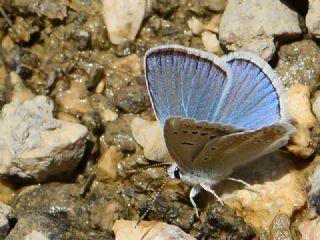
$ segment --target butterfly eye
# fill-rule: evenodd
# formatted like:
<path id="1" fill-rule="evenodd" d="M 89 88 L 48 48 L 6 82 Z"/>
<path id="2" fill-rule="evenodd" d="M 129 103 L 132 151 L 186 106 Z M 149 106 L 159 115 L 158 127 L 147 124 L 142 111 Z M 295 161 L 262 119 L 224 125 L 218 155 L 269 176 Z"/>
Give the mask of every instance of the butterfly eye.
<path id="1" fill-rule="evenodd" d="M 177 167 L 176 167 L 173 173 L 175 178 L 178 179 L 180 179 L 180 169 Z"/>

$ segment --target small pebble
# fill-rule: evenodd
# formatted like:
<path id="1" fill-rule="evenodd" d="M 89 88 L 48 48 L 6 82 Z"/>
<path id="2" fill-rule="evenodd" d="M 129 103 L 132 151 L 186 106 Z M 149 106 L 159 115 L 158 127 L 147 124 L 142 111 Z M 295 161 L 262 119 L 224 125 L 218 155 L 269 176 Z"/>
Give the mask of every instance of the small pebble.
<path id="1" fill-rule="evenodd" d="M 105 122 L 114 121 L 118 118 L 118 113 L 112 111 L 108 109 L 104 109 L 106 110 L 102 110 L 104 111 L 100 113 L 102 120 L 103 121 Z"/>
<path id="2" fill-rule="evenodd" d="M 102 154 L 97 163 L 96 178 L 99 182 L 100 181 L 116 180 L 117 176 L 117 172 L 118 164 L 123 157 L 122 153 L 118 151 L 116 146 L 110 146 L 110 148 Z"/>
<path id="3" fill-rule="evenodd" d="M 83 98 L 83 96 L 86 96 L 86 92 L 87 90 L 85 84 L 76 81 L 72 81 L 69 89 L 65 91 L 61 92 L 56 95 L 56 101 L 60 106 L 62 110 L 75 114 L 80 114 L 78 113 L 84 114 L 84 113 L 92 111 L 92 108 L 87 98 Z"/>
<path id="4" fill-rule="evenodd" d="M 108 33 L 110 40 L 113 44 L 120 44 L 125 42 L 128 40 L 133 41 L 135 38 L 139 30 L 144 16 L 145 10 L 146 0 L 103 0 L 103 16 L 107 27 Z"/>
<path id="5" fill-rule="evenodd" d="M 187 22 L 188 26 L 194 35 L 197 35 L 201 33 L 203 29 L 203 25 L 201 21 L 197 18 L 195 17 L 190 18 Z"/>
<path id="6" fill-rule="evenodd" d="M 115 235 L 116 240 L 135 240 L 139 239 L 154 240 L 194 240 L 196 239 L 182 231 L 179 227 L 160 222 L 150 221 L 141 221 L 136 227 L 137 221 L 117 220 L 114 225 L 113 228 Z"/>
<path id="7" fill-rule="evenodd" d="M 201 34 L 203 44 L 205 47 L 207 51 L 214 53 L 218 55 L 223 55 L 223 52 L 220 46 L 220 44 L 217 38 L 217 35 L 213 33 L 206 31 Z"/>

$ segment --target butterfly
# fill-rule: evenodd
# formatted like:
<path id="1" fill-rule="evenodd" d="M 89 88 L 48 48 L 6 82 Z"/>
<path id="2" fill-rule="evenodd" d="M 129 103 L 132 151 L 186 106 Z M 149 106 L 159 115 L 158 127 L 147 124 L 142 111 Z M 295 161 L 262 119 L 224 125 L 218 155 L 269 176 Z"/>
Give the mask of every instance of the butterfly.
<path id="1" fill-rule="evenodd" d="M 190 199 L 198 214 L 196 205 L 193 199 L 202 188 L 216 196 L 218 200 L 222 202 L 211 187 L 229 176 L 235 168 L 245 164 L 277 149 L 287 144 L 288 140 L 295 130 L 286 109 L 286 98 L 284 89 L 278 76 L 267 63 L 255 54 L 248 52 L 233 52 L 222 57 L 200 50 L 177 45 L 165 45 L 149 49 L 145 55 L 145 74 L 148 91 L 155 114 L 162 128 L 166 145 L 169 153 L 175 162 L 168 169 L 169 177 L 178 178 L 192 186 L 190 193 Z"/>

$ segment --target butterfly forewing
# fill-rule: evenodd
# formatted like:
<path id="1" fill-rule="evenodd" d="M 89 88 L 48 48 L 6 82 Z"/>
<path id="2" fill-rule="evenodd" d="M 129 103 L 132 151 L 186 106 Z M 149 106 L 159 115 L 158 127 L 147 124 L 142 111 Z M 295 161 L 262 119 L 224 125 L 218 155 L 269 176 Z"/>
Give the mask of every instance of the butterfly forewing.
<path id="1" fill-rule="evenodd" d="M 195 158 L 193 168 L 197 170 L 206 169 L 227 169 L 231 170 L 240 165 L 245 164 L 261 156 L 271 152 L 285 145 L 288 141 L 290 135 L 295 129 L 289 124 L 274 124 L 255 131 L 236 133 L 220 137 L 213 139 L 207 143 Z"/>
<path id="2" fill-rule="evenodd" d="M 211 123 L 204 121 L 197 121 L 193 119 L 188 119 L 176 117 L 168 118 L 165 123 L 164 130 L 164 135 L 167 147 L 169 152 L 171 156 L 177 163 L 181 169 L 186 171 L 192 169 L 194 164 L 193 162 L 198 154 L 201 152 L 208 142 L 216 138 L 227 135 L 233 133 L 242 131 L 242 130 L 230 125 L 226 125 Z"/>
<path id="3" fill-rule="evenodd" d="M 145 64 L 146 78 L 149 92 L 157 117 L 162 127 L 167 118 L 173 116 L 177 116 L 189 118 L 194 118 L 197 120 L 208 120 L 215 110 L 219 103 L 219 100 L 227 83 L 227 80 L 230 74 L 227 63 L 223 61 L 215 55 L 199 50 L 178 46 L 172 45 L 152 49 L 147 52 L 145 58 Z"/>

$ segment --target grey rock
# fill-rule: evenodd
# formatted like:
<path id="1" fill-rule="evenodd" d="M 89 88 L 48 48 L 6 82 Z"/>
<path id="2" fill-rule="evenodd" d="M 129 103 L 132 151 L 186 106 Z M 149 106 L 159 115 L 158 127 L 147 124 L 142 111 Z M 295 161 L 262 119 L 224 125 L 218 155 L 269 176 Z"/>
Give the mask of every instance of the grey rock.
<path id="1" fill-rule="evenodd" d="M 50 183 L 36 186 L 31 186 L 24 189 L 14 200 L 12 206 L 12 214 L 18 221 L 5 240 L 22 239 L 34 239 L 63 240 L 68 239 L 91 240 L 106 240 L 112 238 L 105 232 L 96 231 L 91 227 L 89 215 L 88 205 L 80 195 L 80 187 L 75 184 Z"/>
<path id="2" fill-rule="evenodd" d="M 246 50 L 256 52 L 263 58 L 267 60 L 271 59 L 275 51 L 275 45 L 273 41 L 275 37 L 288 38 L 296 37 L 301 34 L 298 18 L 298 14 L 282 3 L 282 1 L 274 0 L 264 0 L 266 1 L 254 0 L 241 1 L 235 0 L 229 0 L 228 2 L 221 21 L 219 33 L 219 40 L 229 51 L 242 50 Z"/>
<path id="3" fill-rule="evenodd" d="M 292 240 L 292 236 L 290 230 L 290 221 L 289 217 L 285 214 L 278 214 L 274 219 L 270 227 L 270 240 Z"/>
<path id="4" fill-rule="evenodd" d="M 308 178 L 310 189 L 308 195 L 308 203 L 309 207 L 315 209 L 315 210 L 319 215 L 320 213 L 320 165 L 318 165 L 315 169 L 312 175 Z"/>
<path id="5" fill-rule="evenodd" d="M 247 225 L 241 217 L 237 217 L 235 212 L 230 208 L 226 206 L 224 207 L 218 203 L 214 204 L 208 209 L 207 216 L 200 229 L 200 236 L 197 236 L 197 238 L 201 236 L 205 238 L 216 239 L 224 238 L 229 239 L 252 239 L 255 235 L 253 229 L 248 225 Z"/>
<path id="6" fill-rule="evenodd" d="M 293 85 L 299 83 L 309 86 L 312 92 L 319 86 L 320 70 L 319 64 L 320 60 L 320 49 L 313 41 L 307 40 L 296 42 L 289 44 L 281 46 L 279 53 L 279 60 L 277 65 L 275 69 L 278 73 L 282 81 L 286 88 L 288 88 Z"/>
<path id="7" fill-rule="evenodd" d="M 116 106 L 118 107 L 125 112 L 137 114 L 147 109 L 150 105 L 149 98 L 146 92 L 145 86 L 135 85 L 136 86 L 131 86 L 124 88 L 117 92 L 115 100 Z"/>
<path id="8" fill-rule="evenodd" d="M 199 5 L 209 10 L 219 12 L 223 11 L 225 9 L 227 1 L 225 0 L 199 0 Z"/>
<path id="9" fill-rule="evenodd" d="M 31 77 L 33 73 L 33 69 L 35 69 L 39 67 L 39 59 L 37 55 L 29 51 L 16 47 L 7 52 L 4 54 L 5 58 L 4 59 L 10 70 L 15 71 L 22 79 L 26 79 Z"/>
<path id="10" fill-rule="evenodd" d="M 85 148 L 85 141 L 88 131 L 86 127 L 79 124 L 71 123 L 53 118 L 53 102 L 48 98 L 43 96 L 39 96 L 31 100 L 26 101 L 22 103 L 14 102 L 5 105 L 2 110 L 0 117 L 0 156 L 2 156 L 0 163 L 0 174 L 16 180 L 40 182 L 47 181 L 53 177 L 60 177 L 71 172 L 75 169 L 82 158 Z"/>
<path id="11" fill-rule="evenodd" d="M 30 0 L 32 1 L 24 0 L 13 0 L 12 5 L 23 9 L 24 11 L 29 12 L 35 13 L 39 15 L 43 15 L 49 18 L 54 19 L 63 19 L 68 16 L 67 15 L 67 3 L 62 0 L 55 1 L 45 0 Z"/>
<path id="12" fill-rule="evenodd" d="M 309 8 L 308 12 L 306 16 L 306 25 L 311 34 L 315 36 L 316 38 L 320 38 L 320 10 L 319 12 L 320 6 L 320 0 L 309 0 Z"/>
<path id="13" fill-rule="evenodd" d="M 100 138 L 100 143 L 104 149 L 106 149 L 111 145 L 115 145 L 117 146 L 119 150 L 129 152 L 134 152 L 136 148 L 136 144 L 132 136 L 131 129 L 131 123 L 134 117 L 134 115 L 130 114 L 124 114 L 114 121 L 105 123 L 104 124 L 104 129 L 105 129 L 104 133 Z"/>

